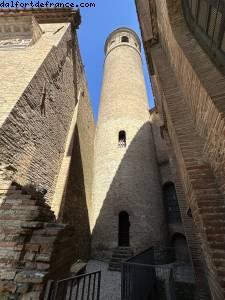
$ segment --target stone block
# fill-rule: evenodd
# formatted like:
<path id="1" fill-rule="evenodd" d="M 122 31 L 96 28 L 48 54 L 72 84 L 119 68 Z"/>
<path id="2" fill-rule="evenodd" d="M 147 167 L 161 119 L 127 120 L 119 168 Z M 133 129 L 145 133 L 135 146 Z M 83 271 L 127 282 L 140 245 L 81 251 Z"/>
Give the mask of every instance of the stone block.
<path id="1" fill-rule="evenodd" d="M 23 283 L 21 284 L 17 284 L 17 293 L 19 294 L 23 294 L 27 293 L 28 289 L 29 291 L 30 285 L 29 283 Z"/>
<path id="2" fill-rule="evenodd" d="M 35 253 L 33 252 L 26 252 L 25 256 L 24 257 L 25 262 L 26 261 L 30 261 L 30 262 L 34 261 L 35 257 Z"/>
<path id="3" fill-rule="evenodd" d="M 37 270 L 44 271 L 45 271 L 49 270 L 50 266 L 51 265 L 47 263 L 43 263 L 39 262 L 37 264 Z"/>
<path id="4" fill-rule="evenodd" d="M 31 229 L 42 229 L 44 227 L 44 223 L 42 222 L 35 222 L 29 221 L 31 222 L 23 222 L 21 225 L 22 228 Z"/>
<path id="5" fill-rule="evenodd" d="M 21 300 L 32 300 L 30 299 L 35 300 L 40 300 L 40 298 L 41 292 L 28 292 L 30 293 L 26 293 L 25 295 L 22 295 Z"/>
<path id="6" fill-rule="evenodd" d="M 1 297 L 1 293 L 5 292 L 14 293 L 15 293 L 15 292 L 17 288 L 16 282 L 15 284 L 13 281 L 6 281 L 0 280 L 0 299 L 2 299 Z"/>
<path id="7" fill-rule="evenodd" d="M 46 274 L 45 272 L 31 271 L 21 271 L 23 272 L 19 272 L 16 276 L 15 281 L 19 283 L 42 283 Z"/>
<path id="8" fill-rule="evenodd" d="M 3 280 L 13 280 L 15 277 L 17 273 L 17 271 L 15 270 L 6 270 L 8 269 L 4 270 L 4 269 L 0 271 L 0 279 Z"/>
<path id="9" fill-rule="evenodd" d="M 33 243 L 29 243 L 25 245 L 25 250 L 33 252 L 39 252 L 41 246 L 38 244 Z"/>
<path id="10" fill-rule="evenodd" d="M 49 254 L 40 254 L 36 255 L 36 261 L 39 262 L 50 262 L 51 258 L 51 255 Z"/>

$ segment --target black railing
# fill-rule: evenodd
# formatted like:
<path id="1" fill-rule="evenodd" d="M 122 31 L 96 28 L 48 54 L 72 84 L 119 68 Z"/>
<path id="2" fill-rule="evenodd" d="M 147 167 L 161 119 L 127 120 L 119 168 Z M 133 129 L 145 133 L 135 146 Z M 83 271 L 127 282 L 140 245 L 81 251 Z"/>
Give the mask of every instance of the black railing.
<path id="1" fill-rule="evenodd" d="M 121 299 L 124 300 L 158 300 L 162 299 L 175 300 L 175 285 L 173 275 L 173 269 L 169 266 L 159 265 L 159 266 L 139 264 L 135 263 L 130 263 L 126 262 L 122 264 L 122 278 Z"/>
<path id="2" fill-rule="evenodd" d="M 162 300 L 160 299 L 175 300 L 176 298 L 175 275 L 173 265 L 175 261 L 175 256 L 173 248 L 161 248 L 157 249 L 151 248 L 137 255 L 122 263 L 121 271 L 121 299 L 124 300 Z"/>
<path id="3" fill-rule="evenodd" d="M 100 296 L 101 270 L 96 272 L 90 273 L 78 276 L 56 281 L 49 281 L 47 285 L 44 300 L 100 300 Z"/>
<path id="4" fill-rule="evenodd" d="M 144 264 L 151 265 L 161 265 L 173 263 L 175 260 L 175 251 L 173 247 L 164 247 L 154 248 L 152 247 L 134 256 L 127 260 L 127 262 L 132 263 Z"/>

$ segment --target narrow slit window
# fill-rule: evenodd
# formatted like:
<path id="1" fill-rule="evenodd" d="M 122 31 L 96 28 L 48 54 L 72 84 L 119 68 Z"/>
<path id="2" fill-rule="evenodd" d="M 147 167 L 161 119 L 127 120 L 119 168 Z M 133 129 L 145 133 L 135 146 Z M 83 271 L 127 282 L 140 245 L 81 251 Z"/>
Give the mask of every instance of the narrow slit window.
<path id="1" fill-rule="evenodd" d="M 225 52 L 225 33 L 224 31 L 222 43 L 221 45 L 221 49 Z"/>
<path id="2" fill-rule="evenodd" d="M 122 148 L 126 147 L 126 132 L 122 130 L 122 131 L 119 132 L 119 138 L 118 145 L 121 149 Z"/>
<path id="3" fill-rule="evenodd" d="M 129 38 L 127 36 L 123 36 L 121 39 L 121 42 L 125 43 L 129 43 Z"/>

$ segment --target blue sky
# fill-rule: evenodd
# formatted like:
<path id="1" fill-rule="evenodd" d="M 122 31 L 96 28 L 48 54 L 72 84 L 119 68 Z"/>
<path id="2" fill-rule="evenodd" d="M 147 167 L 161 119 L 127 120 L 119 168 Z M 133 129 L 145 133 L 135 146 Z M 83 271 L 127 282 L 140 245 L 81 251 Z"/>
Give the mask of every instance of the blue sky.
<path id="1" fill-rule="evenodd" d="M 129 27 L 136 31 L 140 37 L 140 32 L 136 12 L 134 0 L 105 0 L 107 1 L 99 0 L 89 1 L 91 2 L 95 2 L 96 6 L 95 8 L 80 8 L 82 22 L 78 31 L 78 35 L 82 58 L 88 82 L 89 92 L 93 109 L 95 120 L 97 120 L 97 116 L 101 87 L 101 83 L 103 75 L 104 51 L 104 44 L 106 39 L 110 32 L 119 27 L 124 26 Z M 147 68 L 144 53 L 142 54 L 144 65 L 144 72 L 149 98 L 150 106 L 153 107 L 153 101 Z"/>

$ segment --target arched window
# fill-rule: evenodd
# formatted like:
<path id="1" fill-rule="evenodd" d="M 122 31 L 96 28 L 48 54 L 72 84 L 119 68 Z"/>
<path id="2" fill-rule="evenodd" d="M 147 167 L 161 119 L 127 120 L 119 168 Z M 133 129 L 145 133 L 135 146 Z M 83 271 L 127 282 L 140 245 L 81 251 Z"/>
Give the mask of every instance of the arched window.
<path id="1" fill-rule="evenodd" d="M 179 223 L 181 222 L 181 218 L 180 211 L 179 207 L 176 193 L 175 186 L 172 182 L 167 182 L 163 187 L 163 193 L 164 203 L 166 210 L 167 214 L 168 222 L 173 224 L 174 223 Z"/>
<path id="2" fill-rule="evenodd" d="M 122 130 L 122 131 L 119 132 L 118 142 L 118 146 L 121 148 L 126 147 L 126 132 Z"/>
<path id="3" fill-rule="evenodd" d="M 129 38 L 127 36 L 122 36 L 121 41 L 121 42 L 125 43 L 129 43 Z"/>
<path id="4" fill-rule="evenodd" d="M 202 47 L 208 54 L 212 60 L 221 72 L 225 75 L 225 0 L 182 0 L 184 15 L 187 23 L 190 29 L 197 39 Z"/>

